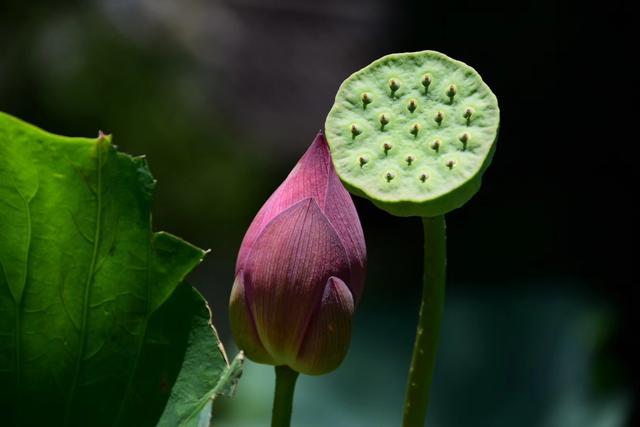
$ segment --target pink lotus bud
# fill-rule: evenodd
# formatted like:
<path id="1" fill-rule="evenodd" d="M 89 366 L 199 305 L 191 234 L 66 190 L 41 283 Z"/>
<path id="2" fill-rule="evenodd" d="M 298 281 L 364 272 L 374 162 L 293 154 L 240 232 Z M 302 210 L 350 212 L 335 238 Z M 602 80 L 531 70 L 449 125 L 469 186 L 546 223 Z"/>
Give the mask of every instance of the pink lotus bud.
<path id="1" fill-rule="evenodd" d="M 322 374 L 334 370 L 346 355 L 350 341 L 352 316 L 363 289 L 366 264 L 366 251 L 363 233 L 354 204 L 335 173 L 325 136 L 320 132 L 308 150 L 286 179 L 261 208 L 246 233 L 239 252 L 236 268 L 236 276 L 230 299 L 230 318 L 232 332 L 239 346 L 256 362 L 274 365 L 286 365 L 299 372 L 307 374 Z"/>

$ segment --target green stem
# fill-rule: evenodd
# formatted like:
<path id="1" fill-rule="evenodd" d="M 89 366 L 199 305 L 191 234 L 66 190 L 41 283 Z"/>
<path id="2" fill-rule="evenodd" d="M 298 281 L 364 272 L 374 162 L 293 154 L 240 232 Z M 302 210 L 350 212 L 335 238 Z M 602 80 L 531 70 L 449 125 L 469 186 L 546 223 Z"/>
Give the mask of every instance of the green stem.
<path id="1" fill-rule="evenodd" d="M 446 252 L 446 236 L 444 216 L 429 218 L 423 218 L 424 240 L 424 274 L 422 296 L 417 329 L 407 387 L 404 410 L 403 427 L 424 427 L 429 399 L 429 389 L 431 384 L 434 367 L 445 294 Z"/>
<path id="2" fill-rule="evenodd" d="M 271 427 L 289 427 L 291 418 L 293 397 L 298 373 L 287 366 L 275 366 L 276 378 L 276 383 L 272 415 Z"/>

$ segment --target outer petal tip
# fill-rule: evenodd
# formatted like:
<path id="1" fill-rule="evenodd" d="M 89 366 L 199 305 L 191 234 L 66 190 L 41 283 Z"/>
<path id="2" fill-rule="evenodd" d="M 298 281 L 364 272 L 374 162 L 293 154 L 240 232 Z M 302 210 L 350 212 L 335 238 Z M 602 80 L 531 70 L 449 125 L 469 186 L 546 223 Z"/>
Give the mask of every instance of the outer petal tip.
<path id="1" fill-rule="evenodd" d="M 313 142 L 285 180 L 267 200 L 251 223 L 246 233 L 240 248 L 236 266 L 236 272 L 243 268 L 248 256 L 255 242 L 268 224 L 282 212 L 302 200 L 310 198 L 316 201 L 321 209 L 324 209 L 328 186 L 331 173 L 335 174 L 331 165 L 331 158 L 325 137 L 320 133 L 315 138 Z"/>
<path id="2" fill-rule="evenodd" d="M 325 214 L 335 229 L 342 242 L 348 256 L 351 269 L 351 277 L 348 282 L 348 284 L 353 293 L 357 305 L 363 290 L 366 272 L 367 257 L 366 252 L 366 246 L 363 231 L 353 200 L 340 181 L 331 164 L 329 174 L 330 174 L 325 206 Z"/>
<path id="3" fill-rule="evenodd" d="M 253 316 L 247 303 L 246 291 L 242 271 L 237 276 L 234 282 L 230 298 L 229 311 L 231 330 L 239 348 L 245 351 L 246 355 L 251 359 L 259 363 L 274 364 L 274 360 L 267 352 L 262 344 L 257 332 Z"/>
<path id="4" fill-rule="evenodd" d="M 302 373 L 310 375 L 321 375 L 335 370 L 343 360 L 347 353 L 350 344 L 352 319 L 354 311 L 354 301 L 350 290 L 342 280 L 336 277 L 331 277 L 327 282 L 322 300 L 311 321 L 296 360 L 292 368 Z"/>

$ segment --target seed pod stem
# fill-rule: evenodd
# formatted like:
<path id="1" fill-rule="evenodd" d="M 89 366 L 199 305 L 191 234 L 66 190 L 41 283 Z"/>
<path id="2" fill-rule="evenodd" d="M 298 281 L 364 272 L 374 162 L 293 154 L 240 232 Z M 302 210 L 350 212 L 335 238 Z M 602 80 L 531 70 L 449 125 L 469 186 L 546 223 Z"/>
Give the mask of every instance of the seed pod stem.
<path id="1" fill-rule="evenodd" d="M 426 415 L 429 401 L 429 391 L 433 374 L 438 340 L 445 296 L 446 246 L 445 220 L 443 215 L 430 218 L 423 218 L 424 244 L 424 278 L 419 318 L 410 368 L 405 401 L 403 427 L 423 426 Z"/>

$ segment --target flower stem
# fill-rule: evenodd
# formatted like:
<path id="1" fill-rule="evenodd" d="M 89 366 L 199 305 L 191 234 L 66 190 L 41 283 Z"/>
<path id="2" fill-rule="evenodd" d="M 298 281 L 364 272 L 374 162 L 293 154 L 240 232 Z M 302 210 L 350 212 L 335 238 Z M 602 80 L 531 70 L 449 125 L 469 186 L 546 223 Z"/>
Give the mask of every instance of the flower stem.
<path id="1" fill-rule="evenodd" d="M 444 215 L 431 218 L 423 218 L 424 240 L 424 272 L 422 296 L 419 317 L 407 387 L 404 410 L 403 427 L 424 427 L 429 399 L 429 389 L 431 384 L 434 367 L 445 294 L 446 252 L 446 236 Z"/>
<path id="2" fill-rule="evenodd" d="M 298 373 L 287 366 L 284 365 L 275 367 L 276 377 L 276 383 L 272 415 L 271 427 L 289 427 L 291 418 L 293 397 Z"/>

